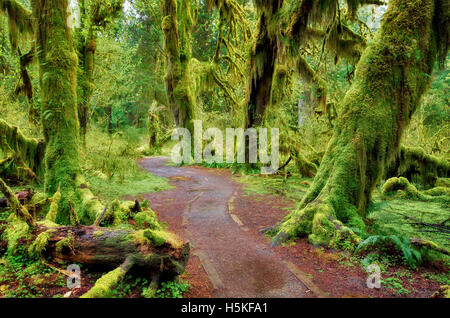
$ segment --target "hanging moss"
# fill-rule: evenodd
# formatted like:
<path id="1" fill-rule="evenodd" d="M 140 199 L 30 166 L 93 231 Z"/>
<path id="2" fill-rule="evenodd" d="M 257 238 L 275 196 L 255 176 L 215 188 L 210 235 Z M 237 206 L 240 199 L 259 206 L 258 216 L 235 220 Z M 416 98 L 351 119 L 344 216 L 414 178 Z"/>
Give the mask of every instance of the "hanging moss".
<path id="1" fill-rule="evenodd" d="M 354 80 L 341 105 L 342 112 L 338 118 L 333 134 L 314 181 L 296 211 L 287 216 L 279 227 L 273 245 L 278 244 L 287 238 L 300 235 L 308 235 L 312 241 L 330 241 L 337 229 L 331 220 L 337 219 L 345 223 L 362 224 L 361 217 L 365 216 L 367 206 L 375 186 L 383 176 L 384 168 L 392 162 L 399 147 L 400 138 L 411 117 L 430 83 L 431 73 L 437 57 L 437 35 L 440 31 L 435 22 L 435 0 L 417 1 L 391 0 L 380 27 L 374 39 L 365 50 L 357 67 Z"/>
<path id="2" fill-rule="evenodd" d="M 193 124 L 195 113 L 195 100 L 191 92 L 188 68 L 192 53 L 191 42 L 191 34 L 196 18 L 196 11 L 189 0 L 184 0 L 180 1 L 180 10 L 177 9 L 177 0 L 164 0 L 162 7 L 163 20 L 162 21 L 162 28 L 164 35 L 164 49 L 169 61 L 166 76 L 166 87 L 168 94 L 170 106 L 174 115 L 175 121 L 177 126 L 189 129 L 193 136 Z"/>
<path id="3" fill-rule="evenodd" d="M 32 171 L 39 177 L 44 174 L 44 163 L 43 165 L 45 150 L 45 143 L 41 140 L 26 137 L 17 126 L 12 126 L 2 119 L 0 119 L 0 150 L 6 154 L 10 154 L 14 156 L 18 156 L 25 164 Z"/>
<path id="4" fill-rule="evenodd" d="M 0 0 L 0 13 L 5 13 L 8 15 L 9 33 L 10 42 L 14 51 L 17 47 L 18 42 L 19 38 L 19 35 L 30 35 L 33 33 L 33 29 L 32 16 L 31 11 L 26 8 L 19 2 L 15 0 Z"/>
<path id="5" fill-rule="evenodd" d="M 80 4 L 81 18 L 82 24 L 75 36 L 77 38 L 79 61 L 79 70 L 77 74 L 78 88 L 78 115 L 80 126 L 80 133 L 83 143 L 85 143 L 85 138 L 89 121 L 90 107 L 95 85 L 94 80 L 95 52 L 96 54 L 97 40 L 99 31 L 105 29 L 114 19 L 118 17 L 122 10 L 124 0 L 91 0 L 87 2 L 82 1 Z"/>

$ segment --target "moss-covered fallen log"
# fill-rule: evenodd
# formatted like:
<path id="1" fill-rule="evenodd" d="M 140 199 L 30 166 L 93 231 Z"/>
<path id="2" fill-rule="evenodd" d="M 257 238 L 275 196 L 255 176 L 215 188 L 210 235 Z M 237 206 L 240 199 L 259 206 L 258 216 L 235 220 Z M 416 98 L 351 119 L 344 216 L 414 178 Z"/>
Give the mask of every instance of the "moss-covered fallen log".
<path id="1" fill-rule="evenodd" d="M 32 232 L 34 246 L 29 251 L 39 256 L 55 260 L 111 269 L 122 265 L 127 258 L 132 261 L 133 267 L 148 274 L 157 273 L 170 278 L 183 273 L 189 256 L 189 243 L 184 242 L 174 234 L 161 230 L 142 230 L 136 231 L 113 228 L 106 228 L 86 226 L 73 227 L 65 226 L 51 226 L 37 225 Z"/>
<path id="2" fill-rule="evenodd" d="M 432 187 L 436 185 L 436 182 L 439 177 L 444 178 L 450 177 L 450 161 L 445 158 L 441 158 L 428 154 L 421 147 L 408 147 L 402 146 L 400 149 L 395 161 L 387 171 L 387 177 L 395 177 L 402 176 L 414 182 L 423 184 L 423 185 Z"/>

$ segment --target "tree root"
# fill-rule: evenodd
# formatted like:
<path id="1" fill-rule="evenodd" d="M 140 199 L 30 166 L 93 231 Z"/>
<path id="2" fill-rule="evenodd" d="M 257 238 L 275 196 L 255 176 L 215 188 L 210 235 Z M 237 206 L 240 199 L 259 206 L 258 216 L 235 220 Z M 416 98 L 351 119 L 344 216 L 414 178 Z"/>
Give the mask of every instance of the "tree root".
<path id="1" fill-rule="evenodd" d="M 104 275 L 96 281 L 95 285 L 87 292 L 79 298 L 104 298 L 110 290 L 124 278 L 126 274 L 132 267 L 134 263 L 132 256 L 128 256 L 124 262 L 117 268 L 111 271 Z"/>
<path id="2" fill-rule="evenodd" d="M 272 248 L 291 238 L 301 236 L 308 236 L 309 241 L 313 244 L 317 245 L 336 244 L 343 240 L 349 240 L 356 244 L 362 240 L 349 228 L 343 225 L 343 223 L 336 218 L 333 209 L 327 204 L 318 200 L 312 202 L 301 209 L 293 212 L 278 225 L 267 229 L 278 231 L 271 243 Z"/>

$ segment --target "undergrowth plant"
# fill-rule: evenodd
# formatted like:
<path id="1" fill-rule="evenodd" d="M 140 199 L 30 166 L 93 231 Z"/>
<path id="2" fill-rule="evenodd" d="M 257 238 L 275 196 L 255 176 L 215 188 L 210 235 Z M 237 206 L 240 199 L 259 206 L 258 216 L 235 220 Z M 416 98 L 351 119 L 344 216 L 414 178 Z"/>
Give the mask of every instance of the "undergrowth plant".
<path id="1" fill-rule="evenodd" d="M 401 262 L 410 267 L 415 268 L 422 263 L 422 256 L 420 252 L 409 244 L 409 238 L 403 236 L 391 235 L 386 236 L 380 235 L 374 235 L 369 237 L 365 240 L 359 244 L 355 251 L 355 253 L 377 249 L 379 252 L 392 255 L 401 254 Z"/>

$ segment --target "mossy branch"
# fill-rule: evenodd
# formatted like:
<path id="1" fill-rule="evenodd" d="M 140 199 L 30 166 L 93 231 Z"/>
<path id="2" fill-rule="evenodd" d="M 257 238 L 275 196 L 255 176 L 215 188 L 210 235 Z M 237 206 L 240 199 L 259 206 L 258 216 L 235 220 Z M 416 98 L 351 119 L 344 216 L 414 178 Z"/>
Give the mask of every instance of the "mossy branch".
<path id="1" fill-rule="evenodd" d="M 13 210 L 16 216 L 20 219 L 26 222 L 28 225 L 33 226 L 34 224 L 34 220 L 33 218 L 25 207 L 21 205 L 19 201 L 12 191 L 3 180 L 3 179 L 0 178 L 0 190 L 5 196 Z"/>

